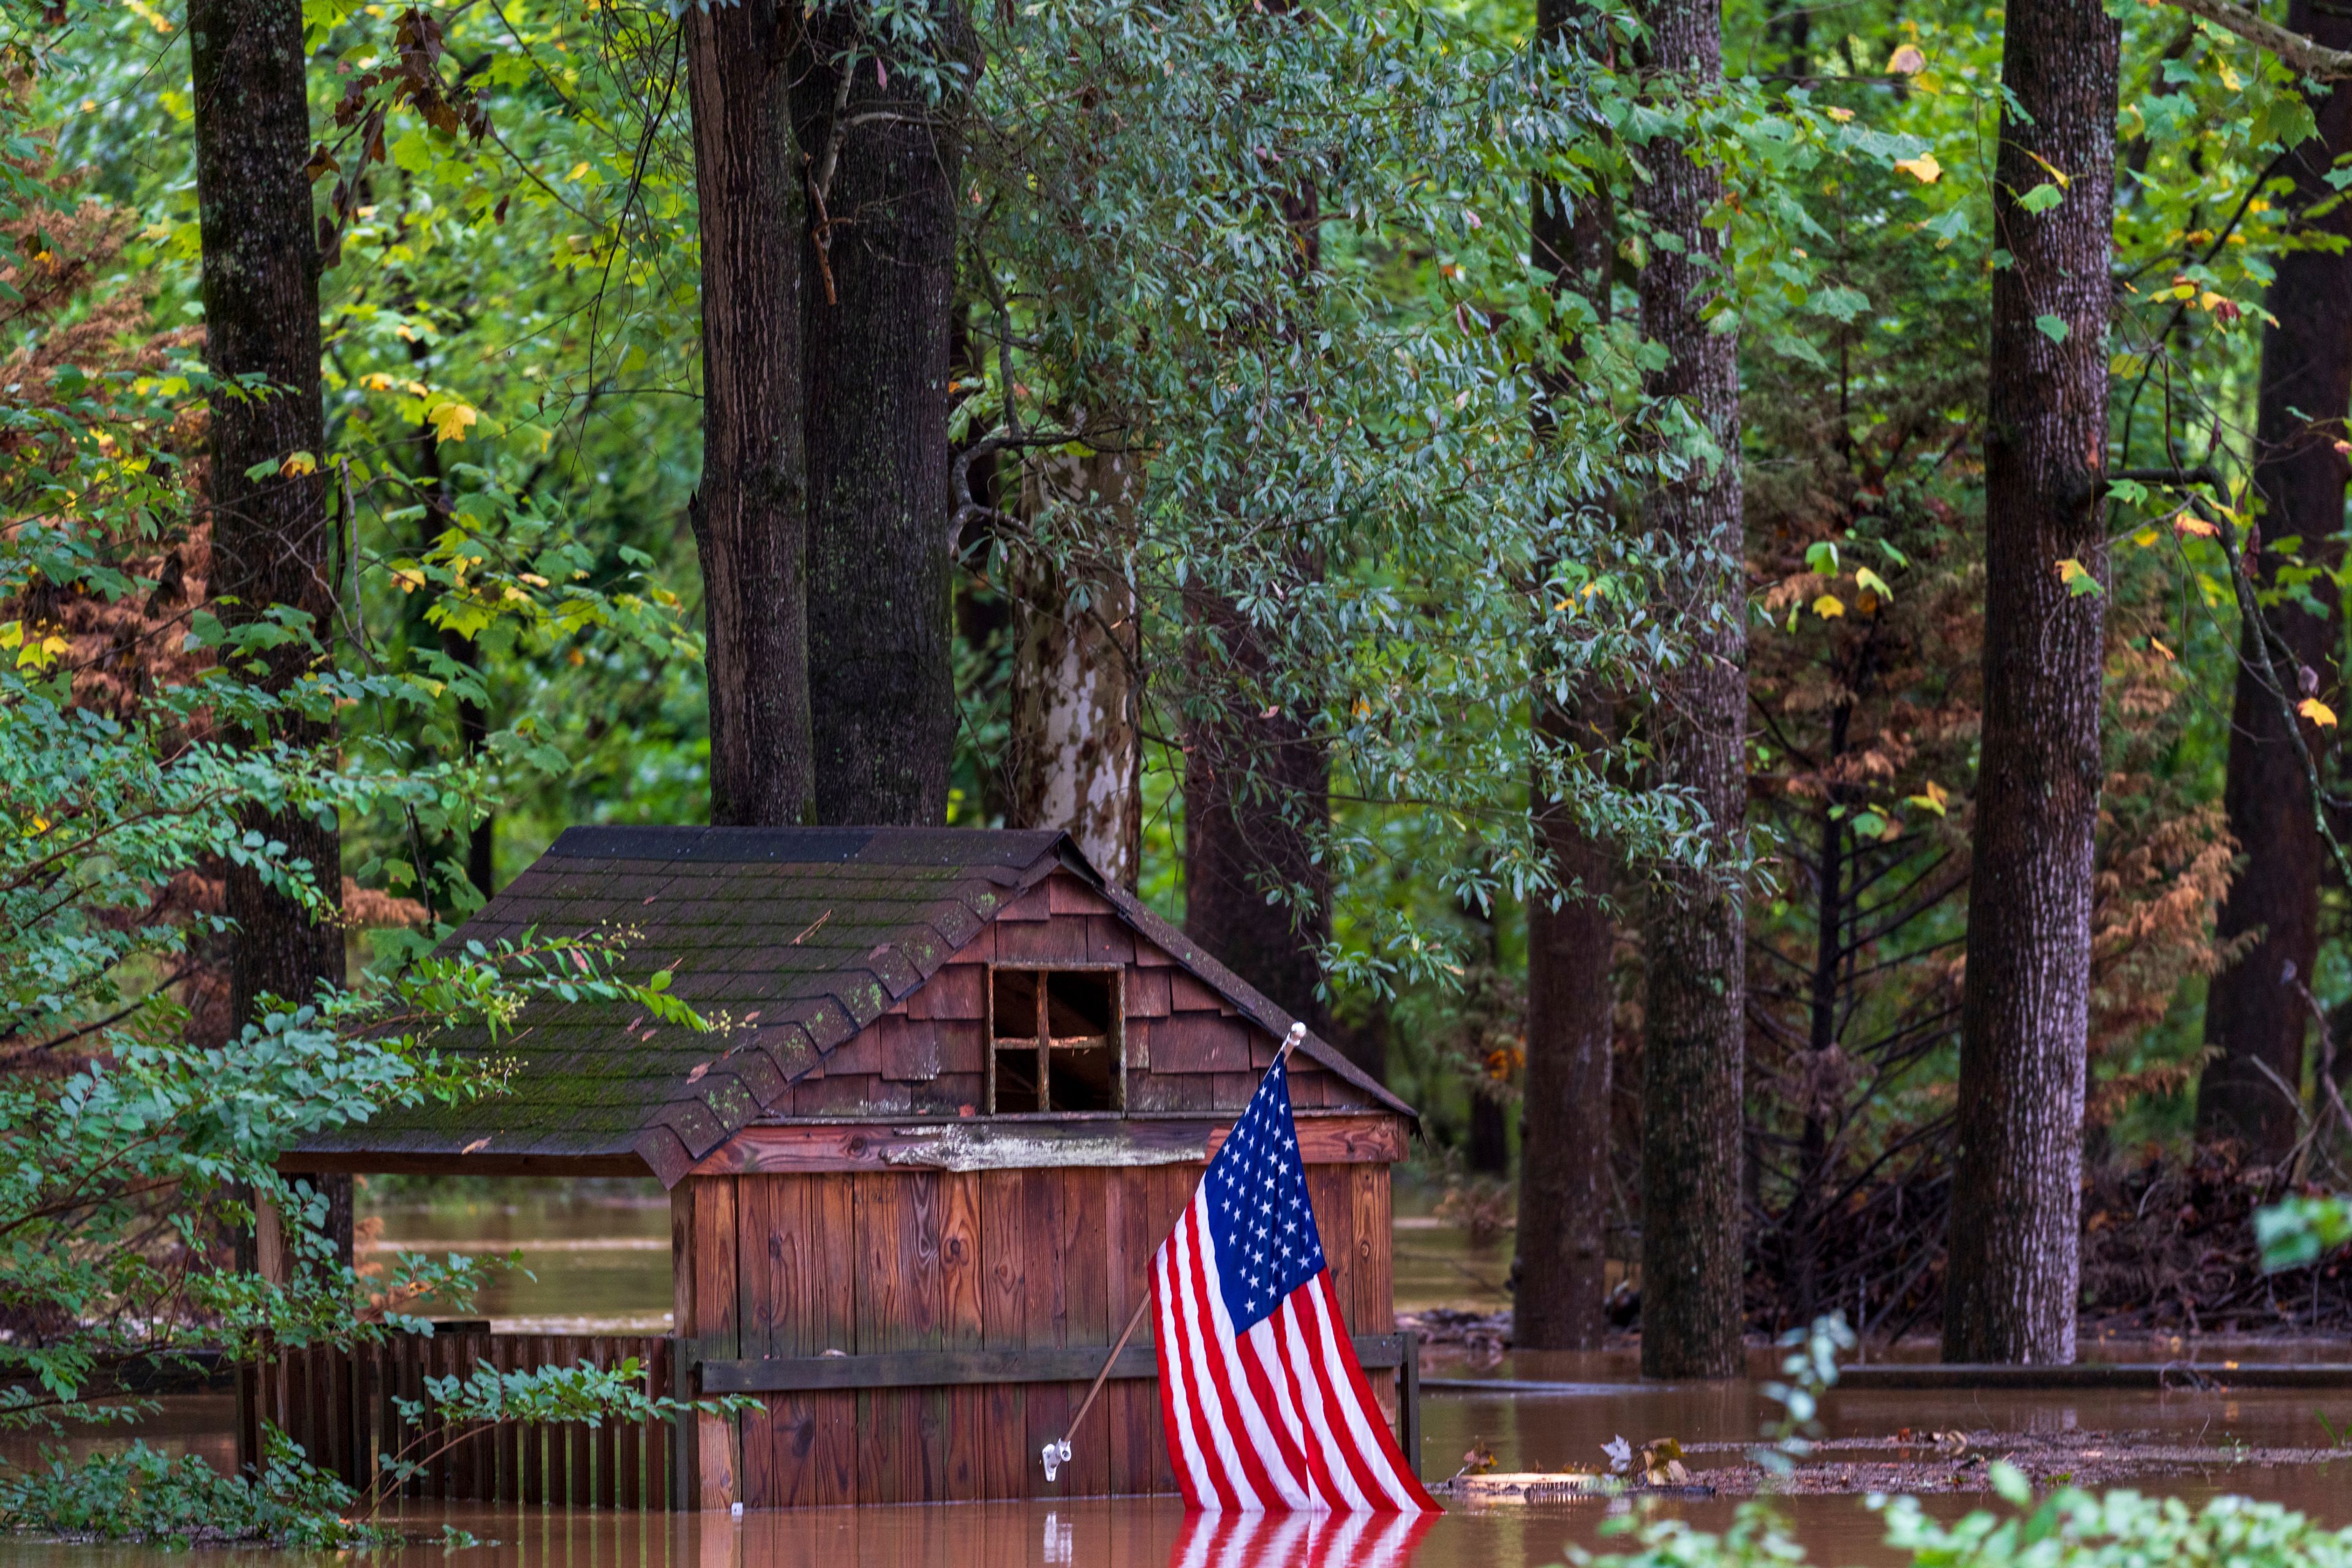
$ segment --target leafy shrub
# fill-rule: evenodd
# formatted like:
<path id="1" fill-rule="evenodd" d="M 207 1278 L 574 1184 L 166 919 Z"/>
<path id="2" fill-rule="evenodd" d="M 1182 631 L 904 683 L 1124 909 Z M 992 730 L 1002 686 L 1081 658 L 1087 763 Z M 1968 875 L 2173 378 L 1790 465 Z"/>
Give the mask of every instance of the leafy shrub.
<path id="1" fill-rule="evenodd" d="M 95 1452 L 77 1461 L 51 1449 L 45 1468 L 0 1480 L 0 1524 L 17 1531 L 62 1537 L 163 1544 L 175 1547 L 246 1542 L 333 1549 L 386 1543 L 394 1533 L 349 1518 L 357 1499 L 350 1487 L 310 1463 L 302 1449 L 272 1426 L 266 1429 L 266 1461 L 260 1476 L 224 1477 L 196 1454 L 172 1457 L 139 1440 L 120 1450 Z"/>

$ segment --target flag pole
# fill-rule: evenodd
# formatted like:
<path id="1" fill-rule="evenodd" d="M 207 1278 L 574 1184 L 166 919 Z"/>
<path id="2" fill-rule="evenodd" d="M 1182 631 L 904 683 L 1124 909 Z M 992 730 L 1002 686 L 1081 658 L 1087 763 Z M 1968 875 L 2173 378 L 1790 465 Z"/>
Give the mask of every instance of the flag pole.
<path id="1" fill-rule="evenodd" d="M 1042 1458 L 1048 1482 L 1055 1480 L 1059 1465 L 1071 1461 L 1073 1438 L 1093 1405 L 1118 1359 L 1143 1321 L 1152 1298 L 1148 1282 L 1129 1320 L 1096 1375 L 1087 1395 L 1059 1441 L 1049 1440 L 1043 1447 Z M 1306 1037 L 1306 1025 L 1295 1022 L 1268 1068 L 1281 1063 Z"/>

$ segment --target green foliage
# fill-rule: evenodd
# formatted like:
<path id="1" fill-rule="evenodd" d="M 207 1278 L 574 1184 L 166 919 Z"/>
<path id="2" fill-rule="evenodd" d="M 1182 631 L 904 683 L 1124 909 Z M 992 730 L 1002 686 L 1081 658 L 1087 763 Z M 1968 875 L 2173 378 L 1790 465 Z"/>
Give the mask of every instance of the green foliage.
<path id="1" fill-rule="evenodd" d="M 2309 1265 L 2352 1241 L 2352 1199 L 2341 1195 L 2298 1196 L 2255 1212 L 2255 1230 L 2265 1269 L 2275 1271 Z"/>
<path id="2" fill-rule="evenodd" d="M 53 1452 L 43 1468 L 0 1479 L 0 1528 L 68 1538 L 156 1544 L 181 1548 L 248 1542 L 335 1551 L 397 1542 L 396 1533 L 347 1518 L 357 1498 L 348 1486 L 310 1464 L 303 1451 L 275 1427 L 265 1426 L 267 1462 L 258 1476 L 225 1477 L 197 1454 L 169 1456 L 139 1440 L 120 1450 L 95 1452 L 77 1461 Z"/>

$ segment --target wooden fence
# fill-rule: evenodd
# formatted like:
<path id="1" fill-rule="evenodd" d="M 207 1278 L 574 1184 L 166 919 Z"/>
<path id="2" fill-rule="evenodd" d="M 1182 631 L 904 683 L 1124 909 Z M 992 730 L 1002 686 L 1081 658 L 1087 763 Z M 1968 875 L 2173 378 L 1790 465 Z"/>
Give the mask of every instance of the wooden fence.
<path id="1" fill-rule="evenodd" d="M 426 1377 L 470 1374 L 483 1362 L 503 1372 L 588 1363 L 605 1368 L 635 1356 L 645 1369 L 648 1394 L 659 1396 L 672 1393 L 675 1362 L 671 1339 L 648 1335 L 493 1334 L 478 1324 L 438 1328 L 432 1337 L 404 1335 L 349 1352 L 320 1347 L 287 1351 L 240 1376 L 238 1433 L 240 1463 L 258 1461 L 262 1423 L 274 1425 L 302 1447 L 313 1462 L 362 1489 L 374 1479 L 383 1453 L 436 1456 L 402 1491 L 410 1498 L 653 1510 L 667 1508 L 672 1482 L 672 1429 L 667 1422 L 592 1427 L 583 1424 L 445 1426 L 427 1415 L 423 1429 L 404 1423 L 394 1400 L 424 1401 Z"/>

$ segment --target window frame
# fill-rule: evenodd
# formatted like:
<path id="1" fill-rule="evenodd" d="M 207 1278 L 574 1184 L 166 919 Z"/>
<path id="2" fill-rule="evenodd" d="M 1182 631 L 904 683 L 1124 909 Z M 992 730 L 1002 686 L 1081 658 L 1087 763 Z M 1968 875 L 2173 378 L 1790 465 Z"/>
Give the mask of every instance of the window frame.
<path id="1" fill-rule="evenodd" d="M 986 1049 L 983 1114 L 992 1118 L 1119 1117 L 1128 1114 L 1125 984 L 1128 966 L 1124 962 L 1070 963 L 992 962 L 988 965 L 983 1024 Z M 1081 1110 L 1055 1109 L 1052 1100 L 1052 1061 L 1057 1037 L 1051 1036 L 1046 986 L 1050 976 L 1065 973 L 1109 975 L 1109 1024 L 1106 1036 L 1061 1037 L 1064 1049 L 1099 1038 L 1110 1054 L 1112 1102 L 1108 1110 Z M 996 1025 L 997 977 L 1002 972 L 1036 976 L 1035 1034 L 1031 1043 L 1037 1055 L 1038 1110 L 1001 1112 L 997 1108 L 997 1066 L 1000 1039 Z M 1023 1037 L 1002 1037 L 1006 1041 L 1019 1041 Z"/>

